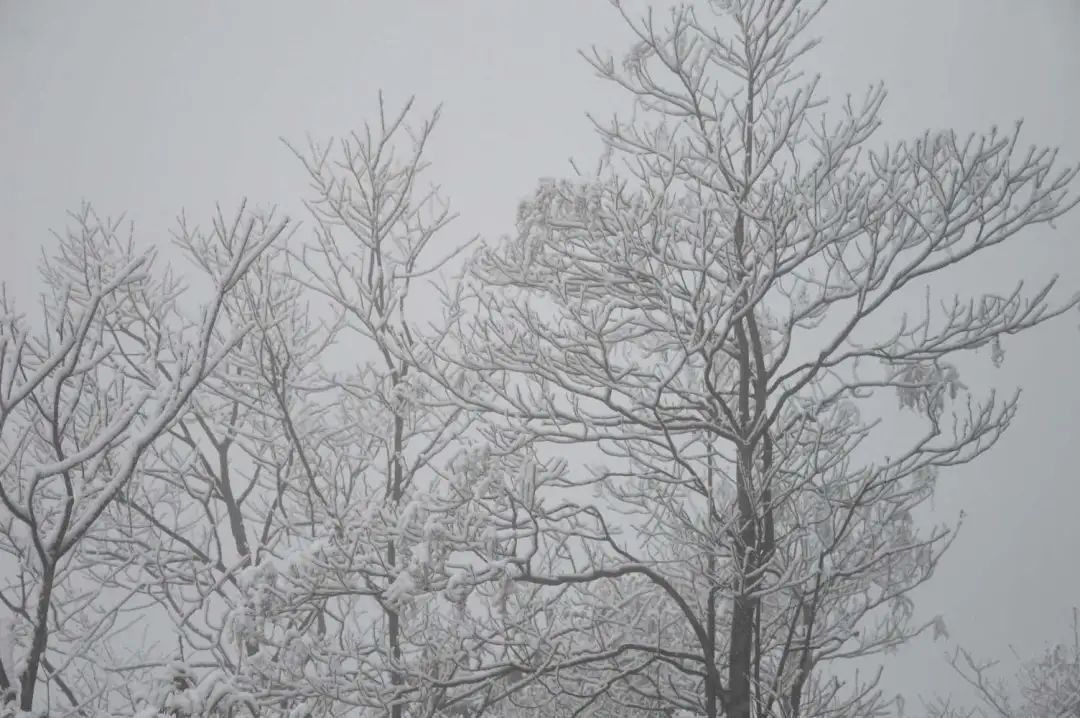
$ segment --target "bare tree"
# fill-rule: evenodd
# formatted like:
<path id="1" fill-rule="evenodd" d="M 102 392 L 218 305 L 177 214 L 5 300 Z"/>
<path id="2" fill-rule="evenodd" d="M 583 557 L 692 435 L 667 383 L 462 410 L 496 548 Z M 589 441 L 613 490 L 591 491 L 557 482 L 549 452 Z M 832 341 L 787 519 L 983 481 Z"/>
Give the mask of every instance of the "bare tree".
<path id="1" fill-rule="evenodd" d="M 466 241 L 448 245 L 442 237 L 453 216 L 435 187 L 423 187 L 426 148 L 439 114 L 411 125 L 412 101 L 391 115 L 379 97 L 379 120 L 341 142 L 299 150 L 316 196 L 309 206 L 316 223 L 313 242 L 291 257 L 290 275 L 331 307 L 340 341 L 368 354 L 347 371 L 327 375 L 326 385 L 339 412 L 332 418 L 335 438 L 321 453 L 297 445 L 296 452 L 335 458 L 335 468 L 317 472 L 334 480 L 326 505 L 314 511 L 333 529 L 319 538 L 318 554 L 308 553 L 303 588 L 293 588 L 291 602 L 307 592 L 305 602 L 331 596 L 340 604 L 336 612 L 326 608 L 327 621 L 336 621 L 337 646 L 319 656 L 330 677 L 322 692 L 340 703 L 392 717 L 472 714 L 488 701 L 491 681 L 523 671 L 509 652 L 498 597 L 505 582 L 506 548 L 522 530 L 512 488 L 517 476 L 533 468 L 528 451 L 493 452 L 485 435 L 474 430 L 475 414 L 451 401 L 429 368 L 449 335 L 438 319 L 439 303 L 424 302 L 414 289 L 436 275 L 467 247 Z M 462 369 L 440 375 L 459 388 L 466 382 Z M 344 474 L 337 465 L 355 466 Z"/>
<path id="2" fill-rule="evenodd" d="M 932 301 L 957 265 L 1071 209 L 1076 169 L 1058 170 L 1053 150 L 1018 150 L 1019 130 L 966 137 L 943 131 L 870 150 L 885 92 L 878 86 L 825 120 L 815 80 L 797 86 L 808 26 L 823 4 L 809 0 L 716 0 L 676 6 L 665 23 L 620 12 L 637 41 L 624 62 L 593 52 L 593 69 L 634 98 L 634 116 L 596 124 L 607 150 L 595 173 L 543 184 L 520 208 L 517 236 L 473 254 L 464 281 L 445 290 L 441 307 L 418 296 L 415 288 L 448 266 L 465 245 L 440 246 L 453 215 L 436 190 L 425 187 L 425 151 L 438 114 L 413 125 L 411 102 L 344 139 L 295 150 L 312 183 L 312 235 L 301 245 L 267 249 L 285 228 L 269 214 L 217 215 L 207 233 L 183 224 L 176 239 L 214 291 L 199 321 L 186 317 L 179 280 L 149 273 L 149 261 L 87 210 L 46 268 L 45 329 L 35 336 L 5 303 L 0 332 L 0 545 L 4 551 L 0 667 L 4 710 L 155 716 L 562 716 L 769 717 L 879 715 L 885 703 L 872 676 L 841 682 L 842 660 L 874 655 L 942 623 L 914 621 L 910 591 L 928 579 L 954 534 L 947 526 L 919 529 L 915 516 L 941 472 L 990 449 L 1015 416 L 1017 398 L 977 393 L 962 382 L 955 356 L 985 347 L 999 363 L 1003 338 L 1037 326 L 1080 302 L 1052 296 L 1053 284 Z M 348 347 L 339 367 L 327 350 Z"/>
<path id="3" fill-rule="evenodd" d="M 311 179 L 311 239 L 263 257 L 223 309 L 227 324 L 254 322 L 242 345 L 209 376 L 154 455 L 151 477 L 127 494 L 115 513 L 114 564 L 151 550 L 154 557 L 137 583 L 167 617 L 176 641 L 143 662 L 154 690 L 133 690 L 122 698 L 129 711 L 144 715 L 428 716 L 466 714 L 488 701 L 491 680 L 527 671 L 508 652 L 496 596 L 505 574 L 500 546 L 513 537 L 516 523 L 509 486 L 528 461 L 527 452 L 493 453 L 472 426 L 474 416 L 448 399 L 429 371 L 420 369 L 446 332 L 433 322 L 439 314 L 413 297 L 413 288 L 427 281 L 464 249 L 464 243 L 439 247 L 452 214 L 435 190 L 424 187 L 426 146 L 439 113 L 414 125 L 411 101 L 392 114 L 380 99 L 378 120 L 342 140 L 295 150 Z M 206 273 L 229 260 L 232 250 L 217 231 L 207 238 L 185 233 L 183 243 Z M 334 346 L 348 349 L 340 362 L 327 355 Z"/>
<path id="4" fill-rule="evenodd" d="M 1051 645 L 1039 659 L 1023 661 L 1014 680 L 1008 681 L 992 676 L 997 662 L 979 661 L 963 648 L 956 648 L 950 659 L 950 664 L 963 681 L 974 690 L 977 703 L 976 707 L 962 708 L 955 707 L 954 698 L 937 700 L 926 707 L 926 714 L 935 718 L 1074 718 L 1080 715 L 1080 614 L 1074 608 L 1071 640 Z"/>
<path id="5" fill-rule="evenodd" d="M 912 514 L 932 495 L 939 470 L 970 461 L 992 447 L 1016 414 L 1017 397 L 979 396 L 962 382 L 951 357 L 987 346 L 999 362 L 1003 338 L 1028 330 L 1078 304 L 1052 297 L 1053 283 L 960 297 L 942 286 L 954 268 L 1074 207 L 1075 168 L 1058 169 L 1054 150 L 1019 147 L 1019 129 L 967 136 L 946 130 L 870 149 L 886 92 L 879 86 L 839 104 L 828 120 L 814 79 L 800 81 L 799 63 L 815 43 L 805 32 L 823 3 L 806 0 L 719 0 L 678 5 L 663 24 L 652 13 L 638 21 L 615 3 L 637 41 L 623 63 L 595 52 L 588 58 L 599 75 L 625 89 L 635 99 L 634 117 L 596 123 L 608 152 L 594 175 L 544 183 L 520 209 L 517 236 L 479 252 L 472 265 L 475 283 L 456 300 L 457 345 L 432 347 L 445 371 L 465 365 L 475 377 L 456 393 L 457 406 L 487 413 L 496 445 L 550 453 L 569 443 L 599 458 L 589 467 L 562 467 L 530 486 L 533 539 L 517 544 L 515 582 L 558 592 L 562 604 L 578 606 L 542 629 L 554 637 L 532 673 L 534 690 L 571 698 L 582 716 L 600 699 L 647 711 L 680 709 L 707 716 L 875 715 L 882 705 L 874 675 L 845 686 L 829 663 L 894 647 L 941 621 L 914 623 L 910 591 L 928 579 L 953 533 L 945 526 L 920 531 Z M 916 437 L 875 398 L 887 390 L 922 424 Z M 870 436 L 890 444 L 873 451 Z"/>
<path id="6" fill-rule="evenodd" d="M 87 210 L 45 274 L 56 295 L 46 307 L 47 330 L 38 345 L 11 315 L 5 328 L 4 388 L 4 547 L 17 567 L 0 590 L 13 620 L 0 624 L 0 664 L 6 707 L 30 709 L 35 691 L 26 666 L 45 672 L 36 704 L 86 715 L 188 716 L 479 715 L 532 669 L 534 631 L 509 626 L 507 564 L 525 519 L 515 503 L 520 476 L 537 470 L 529 450 L 498 451 L 426 369 L 445 335 L 434 310 L 412 298 L 412 287 L 433 276 L 465 246 L 431 247 L 453 217 L 437 193 L 422 186 L 425 148 L 438 115 L 412 126 L 412 102 L 391 115 L 380 102 L 379 121 L 344 140 L 296 152 L 312 180 L 314 229 L 308 242 L 269 246 L 285 228 L 271 213 L 241 211 L 234 219 L 216 215 L 206 231 L 182 221 L 174 239 L 195 268 L 185 279 L 216 287 L 202 325 L 186 325 L 180 280 L 169 272 L 155 280 L 143 258 Z M 328 350 L 343 345 L 349 352 L 336 365 Z"/>
<path id="7" fill-rule="evenodd" d="M 223 304 L 255 260 L 283 231 L 285 223 L 259 228 L 239 226 L 232 259 L 216 268 L 209 302 L 192 318 L 179 302 L 186 294 L 172 273 L 153 274 L 154 252 L 138 253 L 131 239 L 120 236 L 120 223 L 103 221 L 85 206 L 42 269 L 45 286 L 41 328 L 35 331 L 4 295 L 0 333 L 0 548 L 5 555 L 0 591 L 5 619 L 0 634 L 0 694 L 3 713 L 66 705 L 71 713 L 89 715 L 107 703 L 111 681 L 98 669 L 107 648 L 124 628 L 134 594 L 120 578 L 137 567 L 141 557 L 133 556 L 125 563 L 101 562 L 99 552 L 111 542 L 103 517 L 139 476 L 145 457 L 186 408 L 193 392 L 241 341 L 247 326 L 223 337 L 216 333 Z"/>
<path id="8" fill-rule="evenodd" d="M 298 286 L 281 275 L 280 267 L 286 247 L 282 243 L 261 256 L 223 304 L 219 331 L 228 336 L 240 326 L 248 327 L 240 344 L 200 385 L 183 413 L 146 459 L 142 481 L 129 485 L 109 516 L 113 540 L 101 559 L 120 564 L 142 555 L 141 572 L 126 577 L 129 586 L 154 603 L 141 611 L 141 621 L 171 628 L 148 654 L 117 668 L 130 679 L 117 688 L 115 712 L 166 709 L 169 715 L 215 715 L 248 708 L 259 712 L 259 697 L 272 687 L 248 676 L 246 663 L 257 658 L 259 645 L 247 635 L 253 618 L 246 577 L 299 531 L 312 531 L 308 515 L 295 515 L 294 497 L 309 494 L 311 485 L 297 474 L 295 454 L 287 434 L 288 420 L 312 408 L 302 403 L 308 395 L 296 388 L 312 378 L 323 336 L 306 314 Z M 178 240 L 202 274 L 212 276 L 235 258 L 237 229 L 218 217 L 208 234 L 183 226 Z M 260 227 L 273 225 L 273 215 L 252 216 Z"/>

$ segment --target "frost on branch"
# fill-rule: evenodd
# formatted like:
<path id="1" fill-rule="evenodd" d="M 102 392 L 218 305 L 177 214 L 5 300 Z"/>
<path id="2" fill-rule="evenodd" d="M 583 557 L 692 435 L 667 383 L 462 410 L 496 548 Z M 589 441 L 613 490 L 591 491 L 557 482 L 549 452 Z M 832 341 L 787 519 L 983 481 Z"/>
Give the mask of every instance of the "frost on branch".
<path id="1" fill-rule="evenodd" d="M 434 348 L 446 339 L 448 328 L 432 324 L 412 291 L 460 251 L 443 243 L 444 229 L 453 218 L 445 201 L 426 184 L 424 151 L 438 115 L 418 120 L 411 103 L 394 113 L 381 102 L 376 121 L 340 140 L 294 149 L 311 182 L 311 230 L 264 255 L 237 284 L 222 308 L 220 333 L 248 325 L 244 340 L 204 380 L 148 460 L 144 481 L 130 488 L 109 518 L 129 541 L 109 545 L 109 561 L 132 591 L 170 628 L 174 642 L 150 649 L 146 665 L 181 660 L 187 668 L 184 690 L 163 689 L 158 698 L 116 697 L 126 712 L 170 709 L 161 694 L 195 712 L 291 716 L 354 715 L 406 716 L 418 705 L 430 712 L 448 710 L 486 681 L 511 669 L 500 655 L 499 589 L 504 593 L 515 540 L 527 535 L 514 477 L 522 461 L 519 451 L 495 447 L 436 378 Z M 230 223 L 217 220 L 207 233 L 185 226 L 177 239 L 204 274 L 214 278 L 235 253 Z M 230 704 L 199 697 L 226 691 L 242 697 Z M 470 379 L 457 373 L 455 387 L 462 389 Z"/>
<path id="2" fill-rule="evenodd" d="M 103 221 L 85 206 L 43 265 L 42 327 L 35 329 L 4 294 L 0 315 L 0 547 L 6 555 L 0 586 L 4 624 L 0 674 L 0 692 L 5 707 L 30 713 L 44 696 L 63 696 L 56 700 L 76 712 L 107 704 L 117 676 L 108 672 L 115 649 L 134 650 L 122 642 L 123 612 L 136 602 L 124 579 L 139 568 L 139 557 L 113 561 L 110 513 L 122 501 L 133 479 L 146 469 L 148 455 L 187 407 L 193 393 L 243 339 L 246 326 L 229 335 L 220 334 L 218 320 L 227 297 L 258 257 L 283 231 L 284 224 L 239 230 L 231 260 L 221 265 L 208 302 L 193 315 L 179 301 L 182 287 L 170 271 L 155 272 L 153 253 L 137 252 L 132 238 L 122 236 L 119 222 Z M 100 587 L 87 595 L 86 586 Z"/>
<path id="3" fill-rule="evenodd" d="M 749 718 L 881 715 L 888 707 L 872 676 L 840 684 L 840 665 L 892 651 L 923 630 L 944 638 L 943 620 L 922 621 L 911 592 L 931 577 L 955 532 L 916 520 L 949 469 L 993 449 L 1018 407 L 959 373 L 963 353 L 989 346 L 993 363 L 1002 361 L 1002 337 L 1031 330 L 1078 303 L 1057 296 L 1053 280 L 969 297 L 953 296 L 944 274 L 1072 208 L 1076 169 L 1060 169 L 1052 149 L 1022 150 L 1019 129 L 972 135 L 940 130 L 888 145 L 875 138 L 886 94 L 879 86 L 829 105 L 800 69 L 816 42 L 805 33 L 822 4 L 805 0 L 734 0 L 685 4 L 638 20 L 617 2 L 633 40 L 624 62 L 595 53 L 592 67 L 633 98 L 633 115 L 598 123 L 604 154 L 595 174 L 544 180 L 519 208 L 515 235 L 470 254 L 460 281 L 440 282 L 468 243 L 454 240 L 450 206 L 428 179 L 425 156 L 439 115 L 387 108 L 348 137 L 293 148 L 309 180 L 310 227 L 271 248 L 282 227 L 271 213 L 218 214 L 203 228 L 183 221 L 174 238 L 213 297 L 202 312 L 189 308 L 178 280 L 86 212 L 47 268 L 43 328 L 34 331 L 5 299 L 0 312 L 0 545 L 14 570 L 1 572 L 0 679 L 5 711 L 156 716 L 587 716 Z M 925 286 L 927 302 L 906 300 Z"/>
<path id="4" fill-rule="evenodd" d="M 541 696 L 557 695 L 571 713 L 686 710 L 703 716 L 875 715 L 886 707 L 872 679 L 841 687 L 828 677 L 833 664 L 894 649 L 923 630 L 942 631 L 940 622 L 919 620 L 909 593 L 930 577 L 954 534 L 949 526 L 921 526 L 914 517 L 948 469 L 990 451 L 1016 412 L 1016 400 L 960 381 L 958 356 L 990 344 L 994 363 L 1002 359 L 1001 339 L 1036 327 L 1076 305 L 1077 297 L 1057 297 L 1054 280 L 971 297 L 953 296 L 944 275 L 955 264 L 974 265 L 997 244 L 1027 240 L 1034 226 L 1051 222 L 1075 205 L 1075 167 L 1061 167 L 1052 148 L 1022 148 L 1019 128 L 968 135 L 947 129 L 889 145 L 875 139 L 886 94 L 880 86 L 829 104 L 799 69 L 815 43 L 806 30 L 823 3 L 793 0 L 685 4 L 638 19 L 618 4 L 634 41 L 625 63 L 597 53 L 588 57 L 597 73 L 634 97 L 635 114 L 597 123 L 607 154 L 595 175 L 545 180 L 518 210 L 517 234 L 472 256 L 467 288 L 457 296 L 461 343 L 442 350 L 442 360 L 475 371 L 476 388 L 455 394 L 459 405 L 501 424 L 502 443 L 555 452 L 570 443 L 594 459 L 540 490 L 534 502 L 537 537 L 517 582 L 531 588 L 534 602 L 559 594 L 542 634 L 560 636 L 543 665 L 532 665 L 531 715 L 545 711 Z M 928 417 L 912 434 L 882 413 L 877 394 Z M 926 286 L 926 302 L 907 299 Z"/>
<path id="5" fill-rule="evenodd" d="M 959 391 L 968 388 L 960 382 L 958 370 L 950 364 L 940 363 L 928 366 L 916 363 L 897 368 L 894 379 L 901 409 L 907 408 L 933 415 L 939 415 L 944 408 L 946 399 L 955 400 Z"/>
<path id="6" fill-rule="evenodd" d="M 932 718 L 959 718 L 976 715 L 994 715 L 1003 718 L 1034 718 L 1044 716 L 1057 716 L 1069 718 L 1080 714 L 1080 624 L 1078 610 L 1074 609 L 1071 635 L 1061 642 L 1050 644 L 1038 658 L 1023 660 L 1015 674 L 1003 676 L 997 661 L 979 661 L 962 648 L 956 648 L 951 657 L 951 664 L 957 675 L 970 687 L 974 700 L 974 707 L 956 707 L 952 699 L 936 699 L 927 705 L 926 714 Z M 964 706 L 965 701 L 956 701 Z"/>

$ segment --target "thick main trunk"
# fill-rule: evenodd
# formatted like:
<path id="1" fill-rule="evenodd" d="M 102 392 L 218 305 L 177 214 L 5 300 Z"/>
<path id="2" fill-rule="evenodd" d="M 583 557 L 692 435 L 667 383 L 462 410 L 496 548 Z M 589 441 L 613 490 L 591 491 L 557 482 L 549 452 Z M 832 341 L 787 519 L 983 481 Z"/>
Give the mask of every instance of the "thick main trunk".
<path id="1" fill-rule="evenodd" d="M 716 647 L 715 643 L 717 614 L 716 609 L 716 595 L 711 589 L 707 597 L 706 614 L 706 630 L 709 642 L 703 649 L 705 653 L 706 665 L 711 669 L 707 671 L 705 683 L 705 706 L 707 718 L 718 718 L 721 694 L 720 677 L 715 667 L 716 663 Z M 714 578 L 716 571 L 716 556 L 710 556 L 708 562 L 709 578 Z"/>
<path id="2" fill-rule="evenodd" d="M 735 542 L 735 557 L 739 574 L 732 604 L 728 659 L 728 699 L 726 715 L 730 718 L 750 718 L 752 699 L 752 674 L 756 607 L 752 592 L 754 588 L 749 577 L 755 576 L 755 547 L 757 536 L 748 475 L 749 469 L 743 469 L 743 462 L 740 458 L 738 498 L 737 498 L 740 527 Z"/>
<path id="3" fill-rule="evenodd" d="M 404 420 L 400 414 L 395 414 L 394 421 L 393 450 L 390 478 L 390 492 L 393 503 L 397 505 L 402 500 L 404 475 L 402 463 L 402 452 L 404 448 Z M 388 613 L 388 623 L 387 628 L 391 668 L 390 673 L 391 683 L 395 690 L 400 689 L 404 681 L 400 670 L 401 652 L 401 636 L 400 617 L 396 610 L 391 609 Z M 396 573 L 397 557 L 394 543 L 392 538 L 387 549 L 387 561 L 392 573 Z M 402 718 L 404 706 L 398 701 L 400 697 L 396 696 L 389 712 L 389 718 Z M 395 378 L 394 385 L 396 389 L 401 379 Z"/>
<path id="4" fill-rule="evenodd" d="M 726 714 L 730 718 L 750 718 L 753 686 L 751 679 L 754 662 L 754 646 L 756 607 L 753 592 L 756 588 L 758 531 L 753 489 L 753 446 L 740 447 L 736 469 L 737 496 L 736 500 L 738 526 L 734 536 L 734 553 L 737 576 L 732 606 L 728 658 L 728 698 Z M 749 368 L 748 353 L 744 353 L 744 377 L 740 388 L 744 390 L 740 402 L 740 408 L 744 422 L 749 420 Z"/>
<path id="5" fill-rule="evenodd" d="M 48 626 L 48 618 L 55 575 L 55 566 L 47 562 L 43 570 L 41 587 L 35 612 L 35 625 L 27 663 L 21 678 L 20 695 L 20 710 L 29 712 L 33 709 L 34 697 L 39 669 L 47 647 L 49 631 Z"/>
<path id="6" fill-rule="evenodd" d="M 733 601 L 732 624 L 730 635 L 729 662 L 729 700 L 726 714 L 730 718 L 751 718 L 752 693 L 751 670 L 753 659 L 753 645 L 755 608 L 752 600 L 745 596 L 736 596 Z"/>
<path id="7" fill-rule="evenodd" d="M 390 609 L 388 613 L 388 625 L 387 629 L 391 667 L 390 675 L 392 687 L 399 689 L 403 682 L 402 676 L 398 666 L 401 658 L 400 639 L 400 621 L 398 611 Z M 392 705 L 389 714 L 390 718 L 402 718 L 403 712 L 403 706 L 395 697 L 395 701 Z M 394 567 L 396 560 L 396 551 L 392 541 L 388 548 L 387 556 L 389 565 Z"/>

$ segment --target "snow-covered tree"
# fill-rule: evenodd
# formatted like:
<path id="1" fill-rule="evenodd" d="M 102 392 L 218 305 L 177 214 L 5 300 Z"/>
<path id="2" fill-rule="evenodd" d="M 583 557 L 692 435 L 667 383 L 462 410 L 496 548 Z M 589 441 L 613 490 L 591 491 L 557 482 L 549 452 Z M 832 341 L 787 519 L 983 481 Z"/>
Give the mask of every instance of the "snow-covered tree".
<path id="1" fill-rule="evenodd" d="M 43 293 L 39 327 L 22 315 L 5 293 L 0 307 L 0 528 L 0 713 L 62 710 L 84 715 L 107 710 L 111 689 L 123 678 L 106 670 L 116 653 L 129 653 L 131 614 L 141 609 L 138 593 L 126 579 L 154 561 L 152 553 L 129 553 L 124 561 L 110 560 L 114 545 L 125 540 L 113 532 L 109 514 L 141 477 L 149 456 L 187 409 L 192 395 L 241 343 L 250 325 L 237 326 L 225 335 L 219 329 L 224 306 L 253 263 L 282 232 L 286 223 L 239 226 L 229 260 L 212 271 L 210 297 L 199 312 L 184 304 L 190 296 L 174 273 L 155 271 L 154 252 L 139 252 L 119 222 L 104 221 L 85 206 L 42 266 Z"/>
<path id="2" fill-rule="evenodd" d="M 453 263 L 466 244 L 447 241 L 451 210 L 427 180 L 425 153 L 438 113 L 416 123 L 411 101 L 346 138 L 293 149 L 310 179 L 310 229 L 286 238 L 272 212 L 219 213 L 204 230 L 182 222 L 176 240 L 212 297 L 200 314 L 189 309 L 185 284 L 86 210 L 46 266 L 41 331 L 0 301 L 0 709 L 65 715 L 458 718 L 871 716 L 885 708 L 874 676 L 847 678 L 841 662 L 893 648 L 922 631 L 944 632 L 942 621 L 916 622 L 910 592 L 929 578 L 953 535 L 950 526 L 921 527 L 916 518 L 942 472 L 991 449 L 1016 413 L 1017 400 L 967 385 L 957 355 L 985 348 L 999 364 L 1005 340 L 1078 305 L 1044 285 L 958 297 L 946 285 L 955 269 L 1071 209 L 1076 168 L 1059 169 L 1052 149 L 1019 149 L 1019 130 L 968 136 L 936 131 L 895 145 L 875 141 L 884 89 L 830 107 L 797 69 L 814 42 L 805 36 L 821 0 L 701 0 L 638 20 L 613 1 L 637 41 L 622 62 L 594 52 L 592 67 L 634 99 L 633 115 L 597 124 L 606 149 L 595 173 L 545 182 L 520 206 L 516 236 L 471 254 L 462 280 L 434 294 L 416 292 Z M 1041 710 L 1068 691 L 1071 654 L 1057 652 L 1031 670 L 1029 702 Z"/>
<path id="3" fill-rule="evenodd" d="M 380 101 L 378 119 L 343 140 L 294 150 L 311 180 L 312 233 L 262 258 L 224 309 L 227 323 L 255 323 L 242 345 L 209 377 L 156 453 L 147 479 L 129 493 L 115 514 L 115 534 L 126 537 L 116 555 L 151 552 L 156 559 L 138 584 L 167 617 L 174 638 L 146 662 L 150 691 L 136 685 L 122 699 L 127 711 L 150 715 L 412 716 L 449 714 L 485 703 L 490 680 L 522 671 L 507 655 L 498 597 L 505 566 L 501 547 L 516 531 L 512 486 L 529 464 L 528 452 L 492 452 L 469 412 L 447 400 L 430 372 L 418 370 L 427 347 L 439 347 L 443 331 L 431 322 L 439 315 L 412 294 L 465 246 L 446 245 L 444 229 L 453 217 L 438 193 L 424 186 L 426 145 L 439 114 L 415 124 L 412 103 L 392 114 Z M 208 236 L 185 235 L 184 245 L 207 273 L 231 257 L 226 226 Z"/>
<path id="4" fill-rule="evenodd" d="M 969 652 L 959 648 L 951 655 L 950 662 L 955 671 L 974 692 L 977 704 L 973 707 L 963 708 L 955 707 L 963 701 L 953 696 L 946 700 L 939 699 L 927 707 L 925 713 L 933 718 L 1075 718 L 1080 715 L 1080 613 L 1074 608 L 1072 634 L 1068 640 L 1056 643 L 1047 648 L 1039 658 L 1023 661 L 1016 675 L 1010 681 L 993 675 L 996 662 L 977 661 Z"/>
<path id="5" fill-rule="evenodd" d="M 549 712 L 550 695 L 559 695 L 584 716 L 602 700 L 655 715 L 672 708 L 707 716 L 872 716 L 884 705 L 873 676 L 841 682 L 838 661 L 892 648 L 941 621 L 914 622 L 911 590 L 929 578 L 953 534 L 947 526 L 920 528 L 914 518 L 941 472 L 990 450 L 1015 415 L 1017 400 L 963 384 L 954 356 L 988 346 L 999 362 L 1003 340 L 1060 315 L 1078 301 L 1054 297 L 1053 282 L 961 297 L 946 284 L 953 270 L 1071 209 L 1076 168 L 1059 168 L 1054 150 L 1020 147 L 1019 129 L 970 135 L 938 130 L 892 145 L 874 140 L 886 91 L 879 86 L 839 103 L 827 103 L 798 67 L 814 43 L 805 33 L 823 3 L 810 0 L 734 0 L 678 4 L 663 23 L 654 13 L 637 20 L 615 2 L 637 42 L 623 62 L 595 53 L 594 70 L 632 95 L 635 113 L 597 124 L 607 151 L 595 174 L 545 182 L 520 209 L 517 235 L 474 256 L 471 288 L 459 295 L 453 315 L 460 340 L 433 349 L 444 367 L 467 366 L 477 379 L 455 394 L 458 406 L 487 413 L 499 448 L 527 447 L 546 457 L 570 445 L 593 462 L 560 466 L 535 484 L 528 509 L 535 535 L 515 553 L 514 581 L 552 599 L 553 610 L 536 630 L 543 651 L 516 700 L 535 694 L 535 714 Z M 900 411 L 889 411 L 879 398 L 894 394 Z"/>

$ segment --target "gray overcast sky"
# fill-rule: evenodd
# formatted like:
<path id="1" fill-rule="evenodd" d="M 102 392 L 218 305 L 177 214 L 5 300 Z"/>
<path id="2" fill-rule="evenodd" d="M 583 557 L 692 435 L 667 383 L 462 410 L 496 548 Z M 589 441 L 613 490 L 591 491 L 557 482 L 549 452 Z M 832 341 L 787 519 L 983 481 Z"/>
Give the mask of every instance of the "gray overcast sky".
<path id="1" fill-rule="evenodd" d="M 430 153 L 436 175 L 462 215 L 455 232 L 491 237 L 511 231 L 516 205 L 541 176 L 566 175 L 568 156 L 591 160 L 598 149 L 583 112 L 607 113 L 617 95 L 593 77 L 575 49 L 594 43 L 620 52 L 627 34 L 604 0 L 371 0 L 351 2 L 67 2 L 0 0 L 0 274 L 25 307 L 35 291 L 33 267 L 50 228 L 63 227 L 64 211 L 90 199 L 103 214 L 128 213 L 145 242 L 163 241 L 179 209 L 202 218 L 219 199 L 227 210 L 241 197 L 294 208 L 305 184 L 302 170 L 277 139 L 340 134 L 373 117 L 377 89 L 394 104 L 414 93 L 425 108 L 444 101 L 445 116 Z M 1075 463 L 1080 384 L 1073 376 L 1080 354 L 1080 315 L 1007 345 L 1005 368 L 964 378 L 972 385 L 991 381 L 1003 389 L 1024 386 L 1020 417 L 990 458 L 947 475 L 936 506 L 944 518 L 966 509 L 965 528 L 934 582 L 918 595 L 922 615 L 944 614 L 953 637 L 981 655 L 1006 655 L 1009 643 L 1024 655 L 1065 634 L 1070 607 L 1080 602 L 1080 490 Z M 826 42 L 809 57 L 807 69 L 822 72 L 825 89 L 835 97 L 883 79 L 890 89 L 882 137 L 909 137 L 925 127 L 980 130 L 1026 117 L 1026 142 L 1061 146 L 1066 162 L 1080 161 L 1080 1 L 1063 0 L 833 0 L 814 29 Z M 1019 247 L 992 255 L 972 277 L 1010 289 L 1015 280 L 1060 271 L 1068 288 L 1080 288 L 1080 211 L 1059 224 L 1058 231 L 1039 230 Z M 945 644 L 924 642 L 900 654 L 890 688 L 926 692 L 954 685 L 938 658 Z"/>

